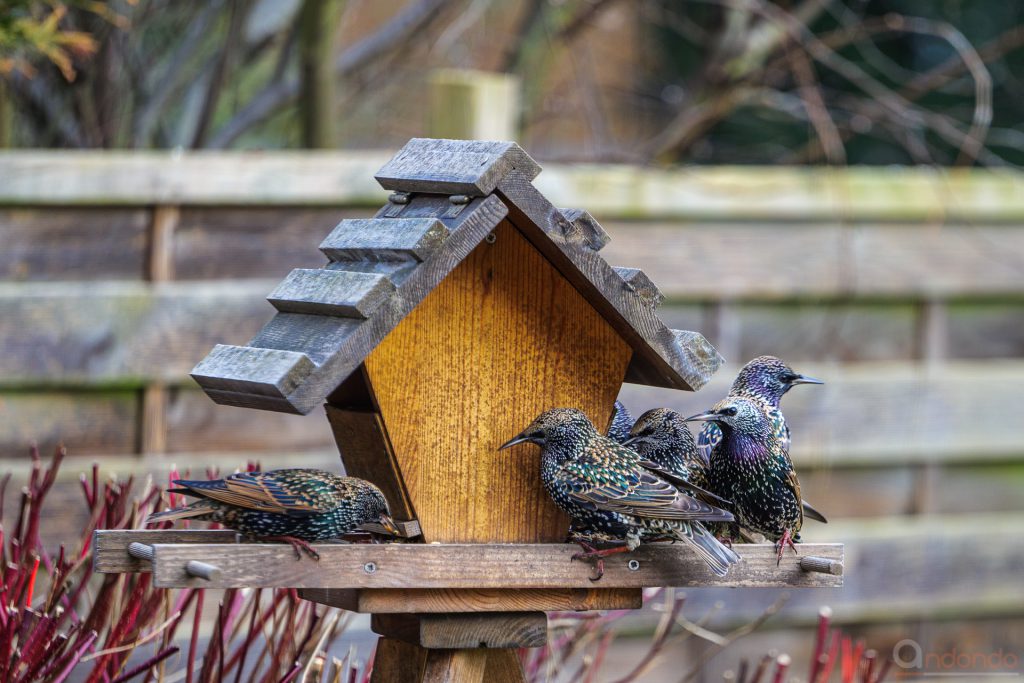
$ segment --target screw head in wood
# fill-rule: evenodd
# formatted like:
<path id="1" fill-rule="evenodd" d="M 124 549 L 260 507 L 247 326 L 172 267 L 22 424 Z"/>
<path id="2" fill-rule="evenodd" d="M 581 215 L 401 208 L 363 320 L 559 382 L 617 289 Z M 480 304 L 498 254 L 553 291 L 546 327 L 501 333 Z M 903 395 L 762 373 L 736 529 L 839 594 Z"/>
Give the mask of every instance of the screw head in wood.
<path id="1" fill-rule="evenodd" d="M 627 568 L 631 571 L 638 571 L 640 568 L 640 562 L 635 559 L 630 559 L 627 564 Z"/>
<path id="2" fill-rule="evenodd" d="M 377 568 L 376 564 L 373 562 L 366 562 L 363 567 L 364 571 L 368 574 L 372 574 L 376 572 Z"/>
<path id="3" fill-rule="evenodd" d="M 494 233 L 490 233 L 485 237 L 484 241 L 489 244 L 494 244 L 496 241 L 496 236 Z"/>

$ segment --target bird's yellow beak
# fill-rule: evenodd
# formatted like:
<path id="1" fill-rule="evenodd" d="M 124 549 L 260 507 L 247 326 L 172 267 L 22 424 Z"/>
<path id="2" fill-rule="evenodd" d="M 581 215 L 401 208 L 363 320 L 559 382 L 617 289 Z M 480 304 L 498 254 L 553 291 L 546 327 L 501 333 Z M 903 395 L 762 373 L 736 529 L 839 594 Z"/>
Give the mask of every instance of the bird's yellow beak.
<path id="1" fill-rule="evenodd" d="M 401 536 L 401 531 L 397 526 L 391 516 L 387 514 L 381 514 L 379 519 L 380 523 L 388 533 L 397 536 Z"/>

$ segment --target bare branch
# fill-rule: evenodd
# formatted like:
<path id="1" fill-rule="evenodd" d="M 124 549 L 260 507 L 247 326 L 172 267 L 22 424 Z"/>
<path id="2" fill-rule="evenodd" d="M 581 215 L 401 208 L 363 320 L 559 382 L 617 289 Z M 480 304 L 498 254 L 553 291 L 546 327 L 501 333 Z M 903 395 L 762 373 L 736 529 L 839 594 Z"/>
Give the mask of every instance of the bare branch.
<path id="1" fill-rule="evenodd" d="M 400 47 L 415 33 L 434 20 L 443 9 L 453 4 L 456 0 L 418 0 L 413 2 L 374 33 L 341 53 L 335 60 L 335 77 L 346 77 L 363 68 L 384 54 Z M 207 145 L 212 148 L 225 148 L 250 128 L 295 102 L 301 89 L 297 78 L 286 79 L 282 76 L 273 80 L 230 120 L 219 129 Z"/>

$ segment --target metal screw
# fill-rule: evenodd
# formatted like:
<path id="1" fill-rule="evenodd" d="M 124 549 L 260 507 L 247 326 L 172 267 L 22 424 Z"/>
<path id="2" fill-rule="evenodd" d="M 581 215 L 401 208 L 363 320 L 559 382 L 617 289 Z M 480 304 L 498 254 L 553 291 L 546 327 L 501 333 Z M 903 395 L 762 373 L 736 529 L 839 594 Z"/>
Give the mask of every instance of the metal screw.
<path id="1" fill-rule="evenodd" d="M 496 236 L 494 233 L 490 233 L 485 237 L 485 241 L 489 244 L 494 244 L 496 241 Z"/>
<path id="2" fill-rule="evenodd" d="M 377 569 L 376 563 L 372 562 L 365 563 L 363 568 L 366 573 L 371 574 L 375 573 Z"/>
<path id="3" fill-rule="evenodd" d="M 469 203 L 471 198 L 467 195 L 461 194 L 459 195 L 453 195 L 449 197 L 450 203 L 454 205 L 463 205 Z"/>
<path id="4" fill-rule="evenodd" d="M 409 203 L 410 199 L 410 194 L 403 192 L 394 192 L 389 195 L 388 199 L 390 203 L 403 205 Z"/>
<path id="5" fill-rule="evenodd" d="M 630 559 L 627 564 L 627 568 L 631 571 L 638 571 L 640 568 L 640 562 L 635 559 Z"/>

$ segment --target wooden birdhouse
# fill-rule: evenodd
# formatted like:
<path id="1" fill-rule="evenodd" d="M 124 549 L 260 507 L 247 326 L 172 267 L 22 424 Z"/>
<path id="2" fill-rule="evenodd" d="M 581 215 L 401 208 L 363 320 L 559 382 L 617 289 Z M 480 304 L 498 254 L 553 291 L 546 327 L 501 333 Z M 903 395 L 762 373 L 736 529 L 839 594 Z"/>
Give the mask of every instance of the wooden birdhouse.
<path id="1" fill-rule="evenodd" d="M 347 473 L 376 482 L 414 543 L 375 545 L 324 545 L 319 562 L 296 562 L 289 546 L 263 545 L 225 546 L 226 534 L 160 542 L 160 531 L 97 540 L 110 572 L 143 568 L 148 561 L 125 557 L 125 541 L 147 542 L 157 586 L 288 586 L 300 588 L 305 598 L 374 614 L 374 629 L 386 636 L 377 658 L 380 680 L 426 680 L 437 671 L 463 672 L 451 680 L 481 680 L 503 669 L 522 679 L 509 649 L 486 657 L 475 650 L 539 645 L 544 643 L 544 610 L 638 608 L 643 585 L 836 585 L 841 554 L 840 546 L 801 546 L 824 563 L 813 572 L 788 555 L 778 570 L 770 547 L 747 553 L 727 579 L 718 579 L 681 545 L 648 547 L 609 562 L 604 578 L 596 585 L 589 581 L 589 567 L 568 560 L 578 548 L 563 543 L 569 523 L 542 489 L 536 451 L 498 452 L 497 448 L 546 408 L 580 407 L 600 428 L 608 425 L 622 382 L 697 391 L 720 365 L 721 357 L 700 333 L 668 329 L 656 314 L 662 295 L 640 269 L 612 267 L 599 255 L 609 236 L 585 210 L 555 208 L 531 183 L 541 168 L 515 143 L 413 139 L 375 177 L 392 195 L 372 219 L 343 220 L 319 246 L 328 261 L 321 269 L 296 269 L 267 297 L 278 313 L 246 346 L 217 345 L 192 373 L 211 399 L 225 405 L 302 414 L 325 407 Z M 191 568 L 216 567 L 202 579 Z"/>

